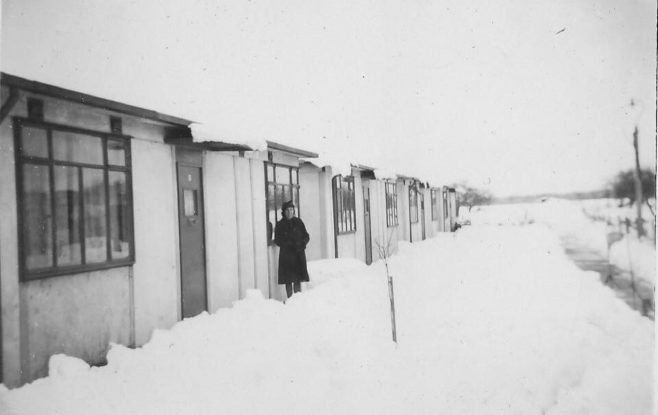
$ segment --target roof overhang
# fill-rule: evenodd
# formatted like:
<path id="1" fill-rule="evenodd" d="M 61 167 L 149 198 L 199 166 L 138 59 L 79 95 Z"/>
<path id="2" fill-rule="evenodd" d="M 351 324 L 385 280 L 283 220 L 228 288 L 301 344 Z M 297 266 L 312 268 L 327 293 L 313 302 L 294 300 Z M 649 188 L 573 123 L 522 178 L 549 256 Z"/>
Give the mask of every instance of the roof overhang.
<path id="1" fill-rule="evenodd" d="M 119 113 L 157 121 L 174 126 L 186 126 L 192 123 L 192 121 L 185 119 L 130 105 L 67 89 L 44 83 L 23 78 L 2 72 L 0 75 L 0 83 L 9 87 L 18 89 L 29 92 L 65 100 L 72 102 L 103 109 Z"/>
<path id="2" fill-rule="evenodd" d="M 183 129 L 173 129 L 167 132 L 164 139 L 165 143 L 173 145 L 212 151 L 252 151 L 251 147 L 242 144 L 238 144 L 215 141 L 195 142 L 189 128 Z"/>
<path id="3" fill-rule="evenodd" d="M 374 179 L 376 179 L 375 170 L 376 169 L 365 165 L 357 164 L 351 164 L 352 170 L 356 170 L 356 171 L 360 172 L 360 176 L 363 178 Z"/>
<path id="4" fill-rule="evenodd" d="M 266 141 L 267 145 L 267 149 L 271 151 L 276 151 L 286 153 L 297 157 L 304 158 L 318 158 L 318 154 L 304 150 L 285 145 L 271 141 Z"/>

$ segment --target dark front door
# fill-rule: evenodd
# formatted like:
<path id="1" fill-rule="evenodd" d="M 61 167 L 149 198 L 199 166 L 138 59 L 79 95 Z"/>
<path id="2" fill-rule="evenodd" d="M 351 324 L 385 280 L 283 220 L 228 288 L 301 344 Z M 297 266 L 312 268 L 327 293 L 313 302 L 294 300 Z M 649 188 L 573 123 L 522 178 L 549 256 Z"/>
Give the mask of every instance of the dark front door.
<path id="1" fill-rule="evenodd" d="M 365 244 L 365 248 L 366 262 L 368 265 L 372 263 L 372 243 L 371 238 L 370 199 L 370 195 L 369 188 L 364 186 L 363 188 L 364 204 L 364 222 Z"/>
<path id="2" fill-rule="evenodd" d="M 207 302 L 205 264 L 204 221 L 202 189 L 201 167 L 179 162 L 177 167 L 178 177 L 178 197 L 180 240 L 181 284 L 182 318 L 192 317 L 207 309 Z"/>
<path id="3" fill-rule="evenodd" d="M 422 190 L 420 193 L 420 214 L 421 224 L 422 236 L 422 240 L 426 240 L 425 220 L 425 216 L 424 197 L 424 193 Z"/>

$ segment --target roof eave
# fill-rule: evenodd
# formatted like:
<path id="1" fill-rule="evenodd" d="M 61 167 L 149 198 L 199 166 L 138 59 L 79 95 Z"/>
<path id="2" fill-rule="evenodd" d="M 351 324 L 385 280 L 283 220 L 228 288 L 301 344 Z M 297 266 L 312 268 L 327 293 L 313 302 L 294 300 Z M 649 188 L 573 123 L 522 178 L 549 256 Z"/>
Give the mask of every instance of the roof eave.
<path id="1" fill-rule="evenodd" d="M 268 150 L 277 151 L 286 153 L 290 154 L 294 156 L 306 158 L 318 158 L 318 154 L 316 153 L 300 149 L 285 145 L 271 141 L 266 141 Z"/>
<path id="2" fill-rule="evenodd" d="M 150 119 L 174 126 L 186 126 L 192 123 L 192 121 L 127 104 L 107 99 L 60 87 L 36 81 L 30 80 L 6 73 L 2 72 L 0 75 L 0 83 L 4 85 L 26 91 L 95 107 L 137 117 Z"/>

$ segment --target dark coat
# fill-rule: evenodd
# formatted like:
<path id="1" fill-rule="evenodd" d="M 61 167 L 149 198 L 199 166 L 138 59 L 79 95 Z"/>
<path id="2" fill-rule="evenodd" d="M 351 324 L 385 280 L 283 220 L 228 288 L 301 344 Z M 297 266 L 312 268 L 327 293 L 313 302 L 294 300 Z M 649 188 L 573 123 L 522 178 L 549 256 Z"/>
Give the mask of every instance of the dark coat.
<path id="1" fill-rule="evenodd" d="M 294 217 L 287 219 L 285 217 L 276 224 L 274 241 L 280 248 L 278 274 L 278 284 L 285 284 L 304 281 L 309 281 L 306 258 L 304 250 L 310 239 L 304 224 L 301 219 Z"/>

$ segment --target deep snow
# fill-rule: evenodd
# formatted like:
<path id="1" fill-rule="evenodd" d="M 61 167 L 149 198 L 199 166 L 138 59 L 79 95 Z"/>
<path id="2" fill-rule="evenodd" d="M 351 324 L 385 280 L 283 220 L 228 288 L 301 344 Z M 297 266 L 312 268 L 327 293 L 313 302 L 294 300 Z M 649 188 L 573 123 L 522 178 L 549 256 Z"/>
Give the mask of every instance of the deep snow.
<path id="1" fill-rule="evenodd" d="M 59 355 L 51 359 L 50 376 L 14 390 L 0 392 L 0 414 L 349 414 L 354 413 L 399 414 L 438 413 L 461 414 L 652 414 L 654 328 L 652 322 L 630 309 L 600 282 L 597 274 L 580 270 L 564 256 L 556 231 L 541 223 L 527 223 L 520 226 L 474 225 L 415 244 L 401 243 L 399 253 L 388 260 L 394 278 L 399 345 L 391 341 L 389 303 L 384 267 L 381 261 L 368 267 L 356 260 L 327 260 L 310 263 L 311 288 L 284 303 L 264 299 L 255 290 L 232 307 L 179 322 L 169 331 L 156 331 L 148 344 L 135 350 L 115 345 L 108 354 L 108 366 L 90 368 L 80 360 Z"/>
<path id="2" fill-rule="evenodd" d="M 618 221 L 627 218 L 634 220 L 635 211 L 633 206 L 616 207 L 618 200 L 608 199 L 595 199 L 576 202 L 560 199 L 549 199 L 544 202 L 509 205 L 498 205 L 476 208 L 470 211 L 463 209 L 459 213 L 473 224 L 481 224 L 512 226 L 534 223 L 542 223 L 562 238 L 572 238 L 592 249 L 621 269 L 632 272 L 634 276 L 642 280 L 651 286 L 655 285 L 656 263 L 656 248 L 650 236 L 639 240 L 635 233 L 619 233 Z M 651 211 L 643 205 L 643 212 L 648 232 L 653 223 Z M 618 238 L 610 239 L 615 233 Z M 593 221 L 592 216 L 599 219 Z"/>

